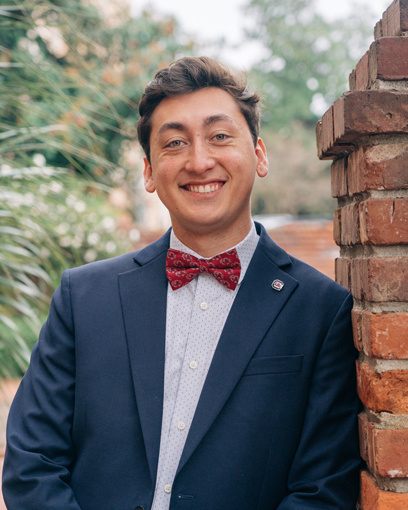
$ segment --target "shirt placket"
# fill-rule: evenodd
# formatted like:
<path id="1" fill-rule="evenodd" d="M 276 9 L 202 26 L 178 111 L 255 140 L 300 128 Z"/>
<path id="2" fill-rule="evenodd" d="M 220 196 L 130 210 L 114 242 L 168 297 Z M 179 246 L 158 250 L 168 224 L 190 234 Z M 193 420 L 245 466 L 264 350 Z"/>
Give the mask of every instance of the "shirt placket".
<path id="1" fill-rule="evenodd" d="M 217 334 L 212 341 L 208 342 L 206 330 L 213 321 L 214 310 L 211 309 L 211 287 L 206 284 L 205 278 L 198 278 L 191 317 L 187 343 L 184 355 L 174 411 L 171 418 L 165 457 L 171 456 L 180 459 L 202 389 L 215 346 Z M 169 498 L 171 494 L 172 484 L 177 470 L 178 462 L 174 466 L 171 474 L 168 469 L 163 473 L 159 483 L 162 488 L 162 494 Z"/>

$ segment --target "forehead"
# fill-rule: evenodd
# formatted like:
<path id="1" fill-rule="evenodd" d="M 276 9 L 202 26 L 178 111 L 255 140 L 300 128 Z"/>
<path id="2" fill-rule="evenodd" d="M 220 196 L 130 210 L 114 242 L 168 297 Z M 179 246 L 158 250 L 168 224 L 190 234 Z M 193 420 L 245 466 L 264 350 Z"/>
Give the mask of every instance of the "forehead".
<path id="1" fill-rule="evenodd" d="M 213 87 L 201 89 L 192 93 L 170 97 L 162 100 L 156 108 L 152 116 L 152 134 L 157 133 L 164 124 L 171 123 L 178 123 L 187 126 L 198 124 L 205 124 L 206 119 L 217 116 L 221 118 L 224 117 L 230 117 L 237 125 L 246 125 L 246 122 L 235 99 L 227 92 L 221 89 Z"/>

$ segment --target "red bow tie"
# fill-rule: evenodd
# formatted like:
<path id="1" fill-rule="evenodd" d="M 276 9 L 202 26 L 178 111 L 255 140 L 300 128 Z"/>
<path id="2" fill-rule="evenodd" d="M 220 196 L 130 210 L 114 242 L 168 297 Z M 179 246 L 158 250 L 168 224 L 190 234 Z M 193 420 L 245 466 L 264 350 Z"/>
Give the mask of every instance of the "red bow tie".
<path id="1" fill-rule="evenodd" d="M 210 259 L 199 259 L 196 257 L 178 250 L 169 249 L 167 253 L 166 266 L 166 274 L 172 289 L 175 290 L 183 286 L 191 281 L 200 273 L 208 273 L 213 275 L 221 284 L 229 289 L 234 290 L 238 283 L 241 270 L 241 264 L 235 248 L 227 252 L 217 255 Z"/>

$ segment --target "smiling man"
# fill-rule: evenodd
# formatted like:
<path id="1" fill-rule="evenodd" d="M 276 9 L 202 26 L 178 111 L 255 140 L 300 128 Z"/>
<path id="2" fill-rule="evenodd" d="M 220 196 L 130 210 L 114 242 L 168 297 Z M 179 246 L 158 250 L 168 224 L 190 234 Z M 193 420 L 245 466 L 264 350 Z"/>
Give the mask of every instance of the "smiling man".
<path id="1" fill-rule="evenodd" d="M 356 424 L 358 405 L 355 389 L 354 352 L 350 324 L 351 296 L 343 288 L 282 250 L 250 216 L 250 197 L 255 177 L 265 177 L 269 167 L 264 145 L 259 136 L 259 96 L 248 91 L 245 78 L 212 59 L 186 57 L 159 72 L 146 88 L 139 107 L 138 137 L 146 154 L 144 176 L 146 191 L 156 192 L 170 213 L 173 228 L 161 239 L 140 251 L 67 271 L 53 298 L 49 316 L 33 352 L 31 364 L 14 401 L 9 418 L 3 488 L 8 510 L 179 510 L 256 510 L 355 509 L 358 489 L 359 457 Z"/>
<path id="2" fill-rule="evenodd" d="M 214 255 L 237 244 L 245 238 L 251 228 L 250 197 L 256 173 L 263 178 L 268 173 L 268 167 L 265 148 L 261 139 L 257 139 L 255 145 L 245 119 L 236 101 L 231 94 L 219 88 L 211 86 L 191 93 L 165 98 L 156 108 L 151 118 L 150 151 L 149 159 L 145 158 L 145 187 L 148 192 L 156 192 L 170 213 L 173 230 L 178 239 L 202 256 L 207 257 Z"/>

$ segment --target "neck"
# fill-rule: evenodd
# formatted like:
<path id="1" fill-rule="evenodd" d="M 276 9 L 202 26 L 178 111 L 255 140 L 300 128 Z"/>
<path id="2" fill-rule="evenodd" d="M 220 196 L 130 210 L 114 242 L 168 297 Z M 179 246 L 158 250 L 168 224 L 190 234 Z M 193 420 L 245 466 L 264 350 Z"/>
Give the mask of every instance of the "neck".
<path id="1" fill-rule="evenodd" d="M 174 232 L 178 239 L 186 246 L 204 258 L 208 258 L 223 252 L 235 246 L 247 236 L 252 226 L 252 222 L 250 219 L 248 223 L 233 231 L 225 232 L 192 233 L 181 230 L 174 226 L 173 227 Z"/>

